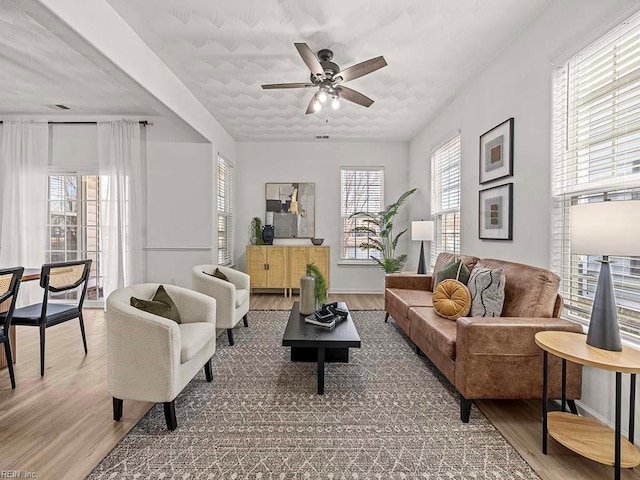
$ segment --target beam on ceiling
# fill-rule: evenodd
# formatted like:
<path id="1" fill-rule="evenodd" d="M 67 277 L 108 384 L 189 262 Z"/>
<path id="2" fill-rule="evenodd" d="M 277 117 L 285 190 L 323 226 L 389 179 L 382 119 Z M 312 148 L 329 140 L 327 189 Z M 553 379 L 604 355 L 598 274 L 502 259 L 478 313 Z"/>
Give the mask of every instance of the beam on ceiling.
<path id="1" fill-rule="evenodd" d="M 103 55 L 119 69 L 140 85 L 207 139 L 216 145 L 217 149 L 235 157 L 235 141 L 208 110 L 204 107 L 184 84 L 117 13 L 105 0 L 13 0 L 16 5 L 83 55 L 87 56 L 89 50 L 95 49 Z M 90 59 L 95 63 L 104 62 L 104 59 L 96 59 L 95 52 Z"/>

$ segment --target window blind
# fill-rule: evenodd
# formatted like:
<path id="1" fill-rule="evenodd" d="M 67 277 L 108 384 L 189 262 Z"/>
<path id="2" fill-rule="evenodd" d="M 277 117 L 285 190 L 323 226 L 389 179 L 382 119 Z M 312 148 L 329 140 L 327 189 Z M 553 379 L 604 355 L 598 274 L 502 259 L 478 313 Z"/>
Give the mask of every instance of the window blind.
<path id="1" fill-rule="evenodd" d="M 589 321 L 599 268 L 598 257 L 572 254 L 570 248 L 570 206 L 580 203 L 640 199 L 640 15 L 635 15 L 591 45 L 571 58 L 568 62 L 555 70 L 553 78 L 553 136 L 552 143 L 553 165 L 552 268 L 561 276 L 561 293 L 565 300 L 565 315 Z M 635 334 L 640 333 L 640 257 L 611 257 L 613 278 L 620 325 L 623 330 Z"/>
<path id="2" fill-rule="evenodd" d="M 218 224 L 218 264 L 223 265 L 231 265 L 233 262 L 233 204 L 232 200 L 233 196 L 233 168 L 227 161 L 218 156 L 217 175 L 217 202 Z"/>
<path id="3" fill-rule="evenodd" d="M 431 250 L 431 265 L 435 265 L 435 259 L 439 253 L 445 251 L 455 253 L 460 253 L 460 133 L 446 143 L 434 150 L 431 156 L 431 213 L 434 220 L 434 240 Z"/>
<path id="4" fill-rule="evenodd" d="M 358 167 L 354 168 L 345 167 L 341 169 L 341 215 L 342 237 L 341 260 L 370 260 L 372 255 L 378 257 L 380 252 L 359 249 L 359 245 L 368 240 L 369 236 L 363 233 L 353 233 L 354 228 L 365 224 L 362 218 L 348 218 L 354 213 L 359 212 L 378 213 L 384 209 L 384 169 L 375 167 Z"/>

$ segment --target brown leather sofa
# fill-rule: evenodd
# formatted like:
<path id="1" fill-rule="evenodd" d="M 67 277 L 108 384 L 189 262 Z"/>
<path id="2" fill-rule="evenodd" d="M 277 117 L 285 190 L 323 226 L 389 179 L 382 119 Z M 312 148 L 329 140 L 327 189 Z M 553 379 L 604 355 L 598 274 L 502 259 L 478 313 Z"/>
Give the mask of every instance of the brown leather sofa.
<path id="1" fill-rule="evenodd" d="M 454 321 L 438 316 L 433 309 L 432 294 L 435 275 L 388 274 L 385 278 L 385 322 L 391 316 L 417 347 L 417 352 L 426 355 L 457 389 L 460 394 L 461 421 L 468 423 L 472 401 L 476 399 L 529 399 L 542 398 L 543 369 L 543 351 L 535 344 L 534 337 L 538 331 L 552 330 L 582 332 L 582 326 L 559 318 L 562 308 L 562 298 L 558 293 L 560 278 L 548 270 L 518 263 L 460 255 L 455 256 L 461 258 L 470 271 L 476 264 L 488 268 L 503 268 L 505 273 L 505 300 L 501 317 L 465 317 Z M 571 410 L 575 411 L 575 400 L 581 397 L 581 366 L 568 362 L 566 395 Z M 549 398 L 561 398 L 561 385 L 562 371 L 560 359 L 549 354 Z M 433 272 L 439 271 L 455 255 L 443 253 L 438 256 Z"/>

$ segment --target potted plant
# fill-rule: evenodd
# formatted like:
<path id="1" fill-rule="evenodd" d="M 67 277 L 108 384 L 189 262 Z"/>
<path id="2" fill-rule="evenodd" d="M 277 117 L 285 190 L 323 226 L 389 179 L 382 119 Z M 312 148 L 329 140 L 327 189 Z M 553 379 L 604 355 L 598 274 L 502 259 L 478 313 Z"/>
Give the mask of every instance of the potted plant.
<path id="1" fill-rule="evenodd" d="M 327 297 L 327 285 L 326 280 L 324 276 L 318 266 L 314 263 L 306 264 L 306 274 L 315 277 L 315 294 L 316 304 L 321 304 L 326 301 Z"/>
<path id="2" fill-rule="evenodd" d="M 262 236 L 262 220 L 258 217 L 253 217 L 250 226 L 250 243 L 253 245 L 263 245 L 264 243 Z"/>
<path id="3" fill-rule="evenodd" d="M 393 221 L 400 208 L 407 198 L 415 192 L 416 187 L 402 194 L 396 202 L 388 206 L 382 211 L 377 213 L 359 212 L 353 214 L 348 218 L 363 218 L 364 225 L 355 227 L 351 232 L 358 233 L 363 233 L 368 235 L 368 240 L 361 243 L 358 247 L 363 250 L 374 250 L 380 252 L 381 259 L 371 255 L 371 258 L 387 273 L 395 273 L 401 271 L 407 259 L 407 254 L 402 254 L 397 256 L 395 251 L 400 238 L 407 230 L 406 228 L 394 236 L 393 231 Z"/>

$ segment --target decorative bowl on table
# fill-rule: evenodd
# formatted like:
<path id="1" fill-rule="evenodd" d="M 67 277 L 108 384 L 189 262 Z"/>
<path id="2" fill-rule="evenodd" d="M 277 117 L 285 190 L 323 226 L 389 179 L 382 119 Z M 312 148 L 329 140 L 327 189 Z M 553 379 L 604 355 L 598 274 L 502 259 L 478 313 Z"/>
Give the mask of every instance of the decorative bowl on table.
<path id="1" fill-rule="evenodd" d="M 311 240 L 312 244 L 318 246 L 322 245 L 324 238 L 312 238 Z"/>

